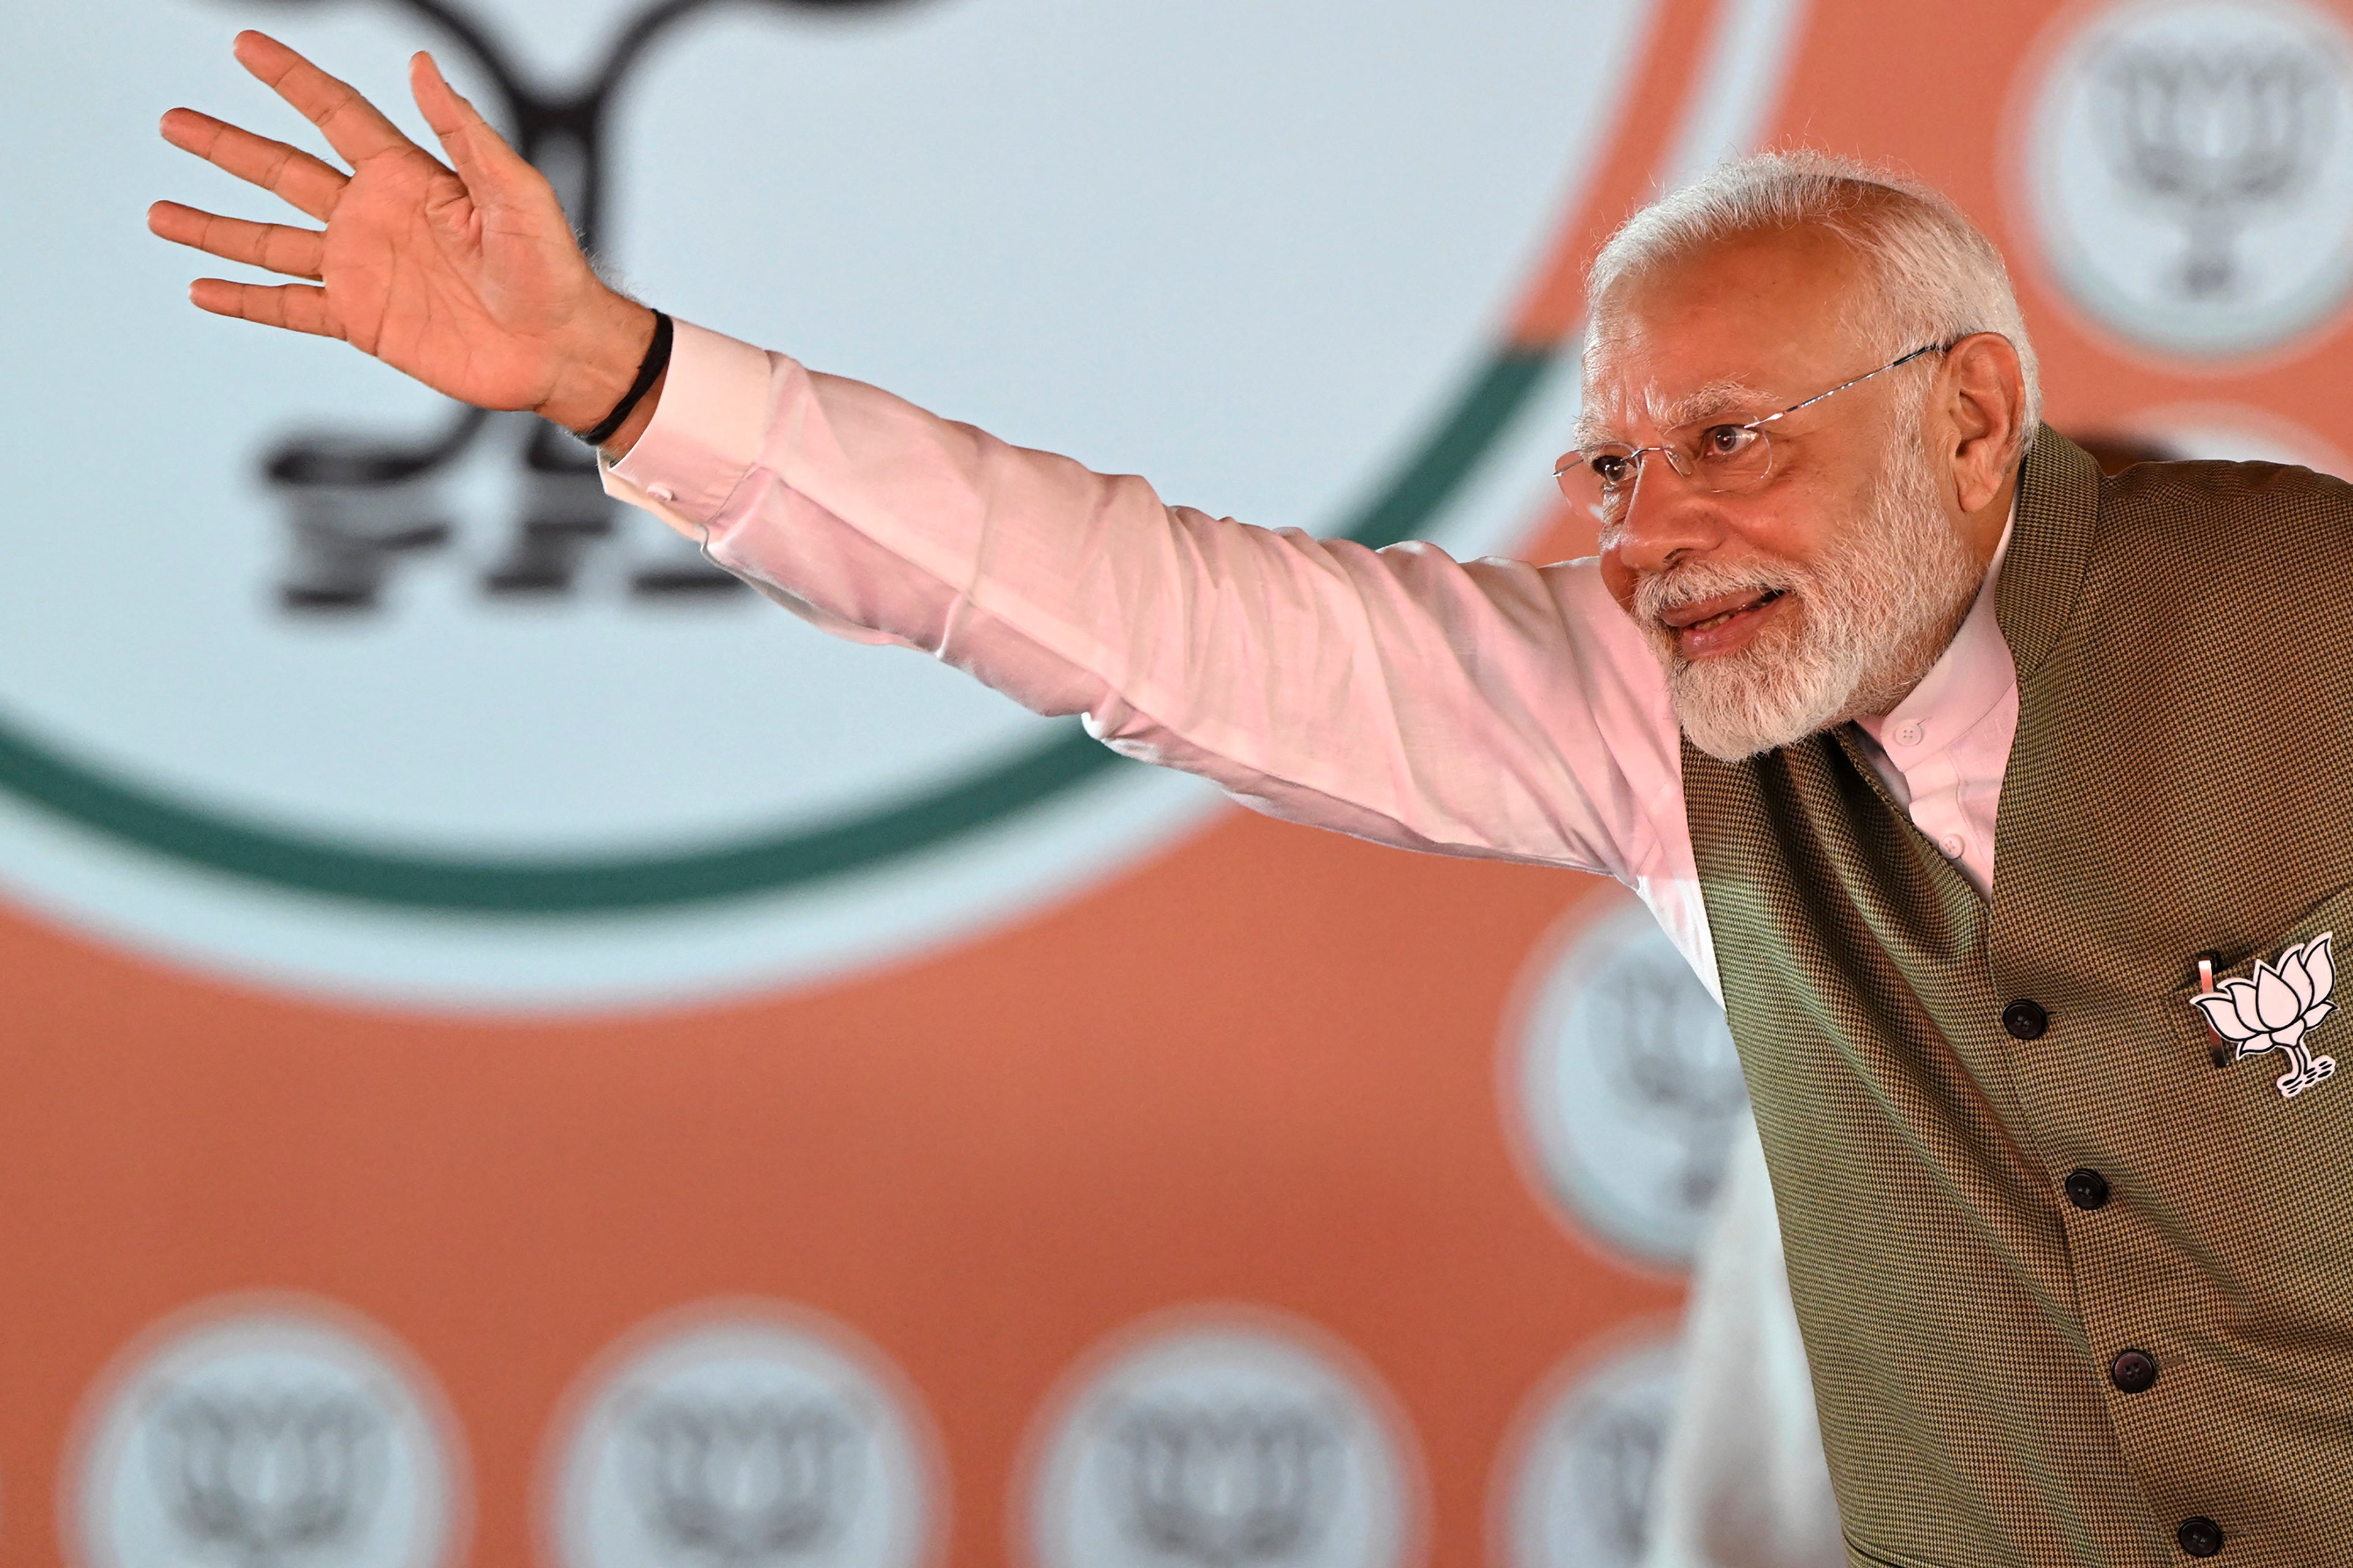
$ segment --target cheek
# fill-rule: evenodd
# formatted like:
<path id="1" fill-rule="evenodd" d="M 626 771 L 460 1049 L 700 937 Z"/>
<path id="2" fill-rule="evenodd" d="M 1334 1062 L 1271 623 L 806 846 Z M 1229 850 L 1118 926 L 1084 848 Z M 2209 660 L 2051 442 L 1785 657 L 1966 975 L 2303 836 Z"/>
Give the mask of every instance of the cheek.
<path id="1" fill-rule="evenodd" d="M 1743 509 L 1731 529 L 1742 548 L 1757 557 L 1803 567 L 1813 565 L 1841 533 L 1850 527 L 1860 500 L 1840 493 L 1831 493 L 1817 484 L 1793 483 L 1757 499 L 1758 504 Z"/>
<path id="2" fill-rule="evenodd" d="M 1604 549 L 1599 558 L 1599 569 L 1603 584 L 1623 611 L 1632 614 L 1637 575 L 1623 563 L 1617 550 L 1613 547 Z"/>
<path id="3" fill-rule="evenodd" d="M 1869 527 L 1880 491 L 1877 479 L 1884 465 L 1869 451 L 1810 453 L 1795 460 L 1758 499 L 1766 504 L 1757 510 L 1757 546 L 1796 559 L 1810 561 Z"/>

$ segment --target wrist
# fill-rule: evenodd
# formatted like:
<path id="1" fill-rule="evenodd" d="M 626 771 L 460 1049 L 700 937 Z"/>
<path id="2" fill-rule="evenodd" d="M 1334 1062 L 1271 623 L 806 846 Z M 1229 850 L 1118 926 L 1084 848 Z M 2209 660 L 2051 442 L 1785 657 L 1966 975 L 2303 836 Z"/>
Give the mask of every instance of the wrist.
<path id="1" fill-rule="evenodd" d="M 598 445 L 598 452 L 610 463 L 617 463 L 625 458 L 650 424 L 666 383 L 668 371 L 666 366 L 621 426 Z"/>
<path id="2" fill-rule="evenodd" d="M 533 410 L 541 416 L 576 434 L 589 431 L 602 422 L 630 389 L 655 336 L 656 313 L 649 308 L 608 289 L 596 309 L 584 313 L 583 325 L 560 353 L 554 382 L 548 397 Z M 653 396 L 650 392 L 632 413 L 630 423 L 643 427 L 636 416 L 649 413 Z"/>

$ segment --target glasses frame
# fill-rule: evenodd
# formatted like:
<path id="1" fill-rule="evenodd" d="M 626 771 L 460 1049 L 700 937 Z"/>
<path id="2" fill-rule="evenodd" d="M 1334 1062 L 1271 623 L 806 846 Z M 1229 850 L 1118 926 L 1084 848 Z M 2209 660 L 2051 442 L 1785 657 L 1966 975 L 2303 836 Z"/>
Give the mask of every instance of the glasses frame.
<path id="1" fill-rule="evenodd" d="M 1585 455 L 1624 447 L 1623 456 L 1633 464 L 1632 478 L 1614 489 L 1630 493 L 1640 483 L 1649 452 L 1660 452 L 1680 477 L 1713 493 L 1736 493 L 1702 483 L 1696 472 L 1696 459 L 1672 441 L 1635 447 L 1613 441 L 1571 450 L 1556 460 L 1554 473 L 1556 484 L 1572 501 L 1584 500 L 1572 488 L 1572 478 L 1582 465 Z M 1931 353 L 1947 353 L 1962 340 L 1957 338 L 1946 342 L 1921 345 L 1878 367 L 1778 411 L 1746 422 L 1713 422 L 1700 426 L 1703 431 L 1724 427 L 1755 432 L 1768 443 L 1767 467 L 1757 483 L 1761 484 L 1773 472 L 1767 426 Z M 1612 491 L 1604 486 L 1605 501 Z"/>

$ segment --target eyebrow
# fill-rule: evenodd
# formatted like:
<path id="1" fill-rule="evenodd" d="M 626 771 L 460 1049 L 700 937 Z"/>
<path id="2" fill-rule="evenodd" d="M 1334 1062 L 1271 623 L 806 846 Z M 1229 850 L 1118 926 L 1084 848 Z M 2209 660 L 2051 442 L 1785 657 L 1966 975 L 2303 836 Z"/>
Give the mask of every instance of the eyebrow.
<path id="1" fill-rule="evenodd" d="M 1662 405 L 1651 398 L 1645 398 L 1653 422 L 1662 431 L 1670 431 L 1693 423 L 1735 413 L 1756 418 L 1778 407 L 1770 395 L 1736 378 L 1719 378 Z M 1612 439 L 1613 435 L 1600 419 L 1581 409 L 1574 428 L 1574 438 L 1580 447 Z"/>

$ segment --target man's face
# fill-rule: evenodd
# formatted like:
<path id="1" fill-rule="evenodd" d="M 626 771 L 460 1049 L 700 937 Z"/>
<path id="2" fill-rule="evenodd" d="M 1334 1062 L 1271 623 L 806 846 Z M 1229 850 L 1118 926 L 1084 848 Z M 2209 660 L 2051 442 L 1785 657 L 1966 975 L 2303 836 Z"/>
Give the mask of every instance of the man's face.
<path id="1" fill-rule="evenodd" d="M 1925 441 L 1921 401 L 1939 365 L 1933 354 L 1769 425 L 1773 470 L 1760 488 L 1735 494 L 1703 491 L 1651 453 L 1630 498 L 1605 523 L 1600 563 L 1605 584 L 1659 649 L 1680 722 L 1700 749 L 1731 760 L 1789 742 L 1859 714 L 1886 710 L 1918 681 L 1956 629 L 1983 570 L 1955 531 L 1958 513 Z M 1842 240 L 1817 229 L 1794 229 L 1746 237 L 1620 283 L 1597 307 L 1600 330 L 1588 359 L 1579 441 L 1617 440 L 1641 447 L 1767 416 L 1873 370 L 1915 343 L 1891 349 L 1845 326 L 1841 307 L 1861 284 L 1861 265 Z"/>

